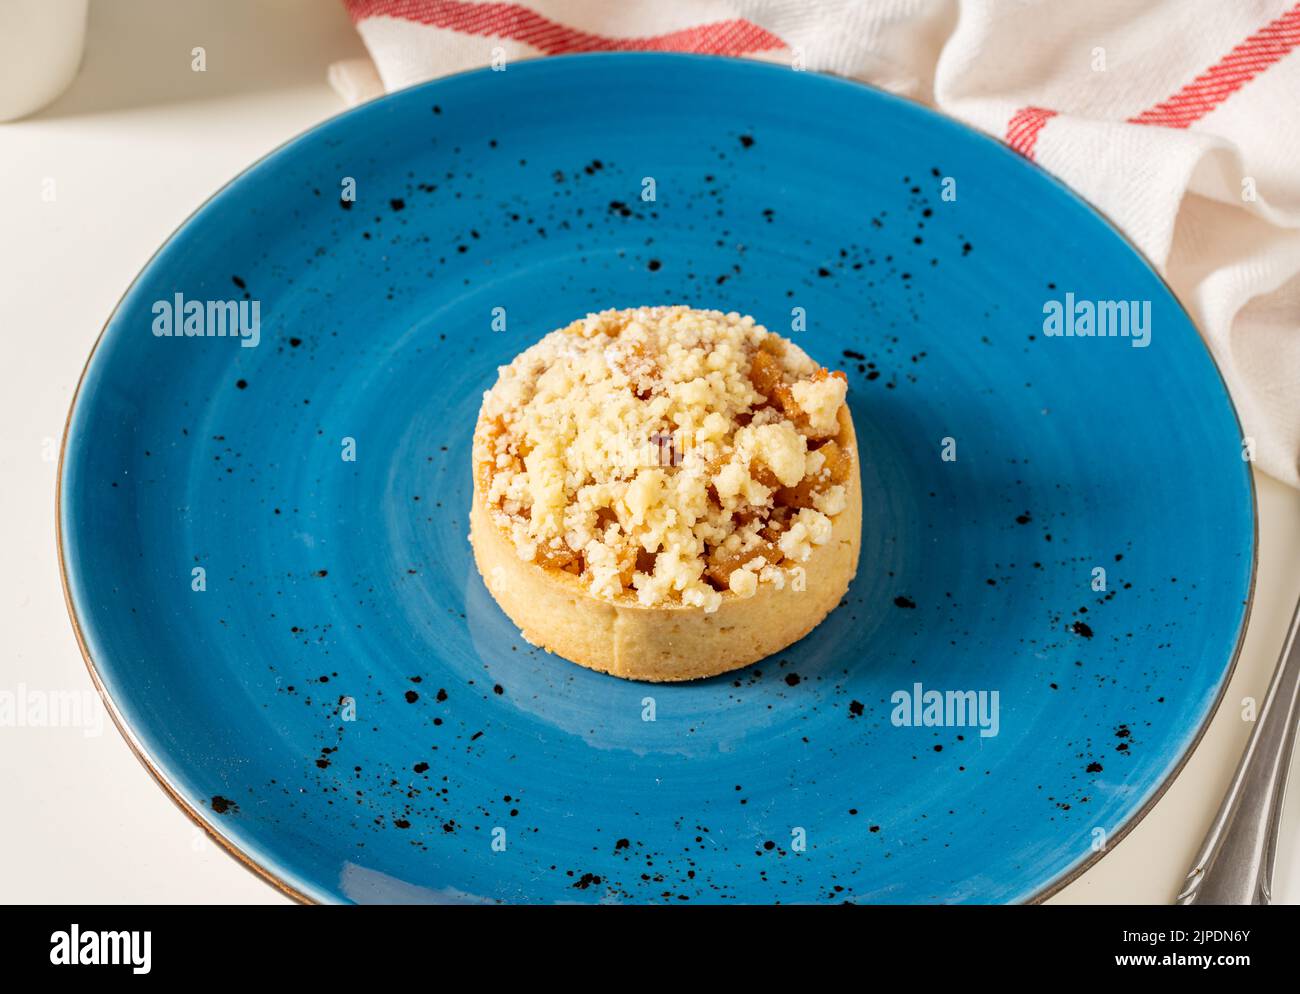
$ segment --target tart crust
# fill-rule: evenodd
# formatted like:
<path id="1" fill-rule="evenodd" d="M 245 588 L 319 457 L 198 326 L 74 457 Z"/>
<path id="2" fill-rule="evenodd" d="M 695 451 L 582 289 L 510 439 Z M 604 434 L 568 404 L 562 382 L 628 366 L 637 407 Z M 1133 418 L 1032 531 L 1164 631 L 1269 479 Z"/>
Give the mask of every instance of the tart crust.
<path id="1" fill-rule="evenodd" d="M 815 628 L 840 601 L 856 571 L 860 547 L 861 513 L 860 467 L 852 421 L 846 403 L 838 411 L 839 432 L 835 440 L 852 458 L 852 470 L 845 485 L 845 508 L 833 516 L 830 540 L 814 547 L 802 567 L 805 579 L 802 590 L 790 582 L 779 588 L 765 582 L 748 598 L 723 590 L 721 605 L 713 612 L 677 603 L 643 607 L 631 593 L 611 600 L 594 597 L 575 574 L 520 558 L 508 536 L 493 520 L 480 490 L 481 466 L 474 465 L 474 491 L 470 516 L 470 538 L 477 567 L 493 597 L 529 642 L 586 667 L 628 679 L 656 682 L 681 681 L 712 676 L 749 665 L 796 642 Z"/>

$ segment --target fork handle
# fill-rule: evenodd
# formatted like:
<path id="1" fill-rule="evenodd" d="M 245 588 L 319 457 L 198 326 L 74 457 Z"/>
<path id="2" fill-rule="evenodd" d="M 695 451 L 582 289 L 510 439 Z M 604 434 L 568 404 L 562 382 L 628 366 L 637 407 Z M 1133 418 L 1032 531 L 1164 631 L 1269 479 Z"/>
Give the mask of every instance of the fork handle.
<path id="1" fill-rule="evenodd" d="M 1229 788 L 1176 902 L 1185 905 L 1230 905 L 1269 904 L 1279 822 L 1300 713 L 1297 706 L 1300 699 L 1300 607 L 1299 603 L 1257 722 Z"/>

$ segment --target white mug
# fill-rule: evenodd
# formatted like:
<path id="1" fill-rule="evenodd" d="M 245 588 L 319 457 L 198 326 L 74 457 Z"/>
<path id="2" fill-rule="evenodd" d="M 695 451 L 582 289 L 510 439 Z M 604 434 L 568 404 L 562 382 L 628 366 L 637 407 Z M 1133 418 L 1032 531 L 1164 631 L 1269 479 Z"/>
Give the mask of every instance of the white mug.
<path id="1" fill-rule="evenodd" d="M 84 48 L 88 0 L 0 0 L 0 121 L 12 120 L 32 113 L 56 99 L 71 83 L 79 70 Z"/>

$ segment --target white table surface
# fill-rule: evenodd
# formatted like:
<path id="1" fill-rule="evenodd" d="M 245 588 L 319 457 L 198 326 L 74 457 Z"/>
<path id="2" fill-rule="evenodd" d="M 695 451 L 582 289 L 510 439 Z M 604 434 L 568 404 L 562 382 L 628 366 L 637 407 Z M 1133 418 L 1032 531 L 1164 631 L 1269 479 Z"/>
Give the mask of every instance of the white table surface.
<path id="1" fill-rule="evenodd" d="M 58 443 L 75 385 L 98 332 L 121 294 L 161 242 L 213 191 L 266 151 L 343 108 L 324 75 L 329 62 L 365 53 L 337 0 L 93 0 L 83 72 L 65 97 L 30 119 L 0 126 L 0 325 L 10 348 L 0 360 L 4 388 L 0 392 L 0 549 L 4 549 L 0 581 L 0 690 L 90 690 L 91 684 L 67 619 L 55 553 L 54 497 Z M 76 728 L 0 728 L 0 902 L 133 902 L 276 903 L 288 900 L 216 846 L 164 795 L 109 722 L 98 736 Z M 1052 899 L 1057 902 L 1169 903 L 1215 811 L 1251 728 L 1240 714 L 1243 697 L 1261 700 L 1300 589 L 1300 494 L 1258 474 L 1260 548 L 1257 593 L 1246 643 L 1223 705 L 1189 762 L 1151 813 L 1097 865 Z M 1300 787 L 1285 812 L 1275 899 L 1300 904 Z M 191 72 L 191 49 L 206 48 L 207 72 Z M 52 179 L 55 198 L 43 199 Z"/>

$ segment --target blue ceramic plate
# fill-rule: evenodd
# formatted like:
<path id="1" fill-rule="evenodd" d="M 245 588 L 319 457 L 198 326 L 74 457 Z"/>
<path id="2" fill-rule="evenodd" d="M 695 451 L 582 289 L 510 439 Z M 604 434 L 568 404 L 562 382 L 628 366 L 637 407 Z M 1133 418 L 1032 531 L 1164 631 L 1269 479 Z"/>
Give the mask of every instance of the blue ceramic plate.
<path id="1" fill-rule="evenodd" d="M 540 61 L 454 77 L 387 97 L 320 126 L 259 163 L 215 196 L 165 245 L 125 296 L 90 361 L 69 421 L 60 488 L 61 547 L 70 605 L 88 659 L 132 744 L 176 799 L 227 845 L 295 895 L 321 901 L 662 902 L 1001 902 L 1039 898 L 1100 856 L 1163 791 L 1203 729 L 1230 674 L 1249 601 L 1254 559 L 1252 486 L 1232 405 L 1194 327 L 1149 265 L 1087 205 L 1002 146 L 911 104 L 851 83 L 763 64 L 666 55 L 602 55 Z M 805 640 L 743 672 L 686 686 L 634 684 L 583 669 L 525 644 L 479 581 L 466 539 L 471 427 L 496 368 L 545 333 L 595 309 L 665 303 L 747 312 L 847 375 L 863 461 L 864 529 L 860 570 L 843 605 Z M 1081 302 L 1130 301 L 1142 338 L 1045 335 L 1051 300 Z M 258 339 L 158 334 L 183 303 L 225 300 L 259 305 Z"/>

